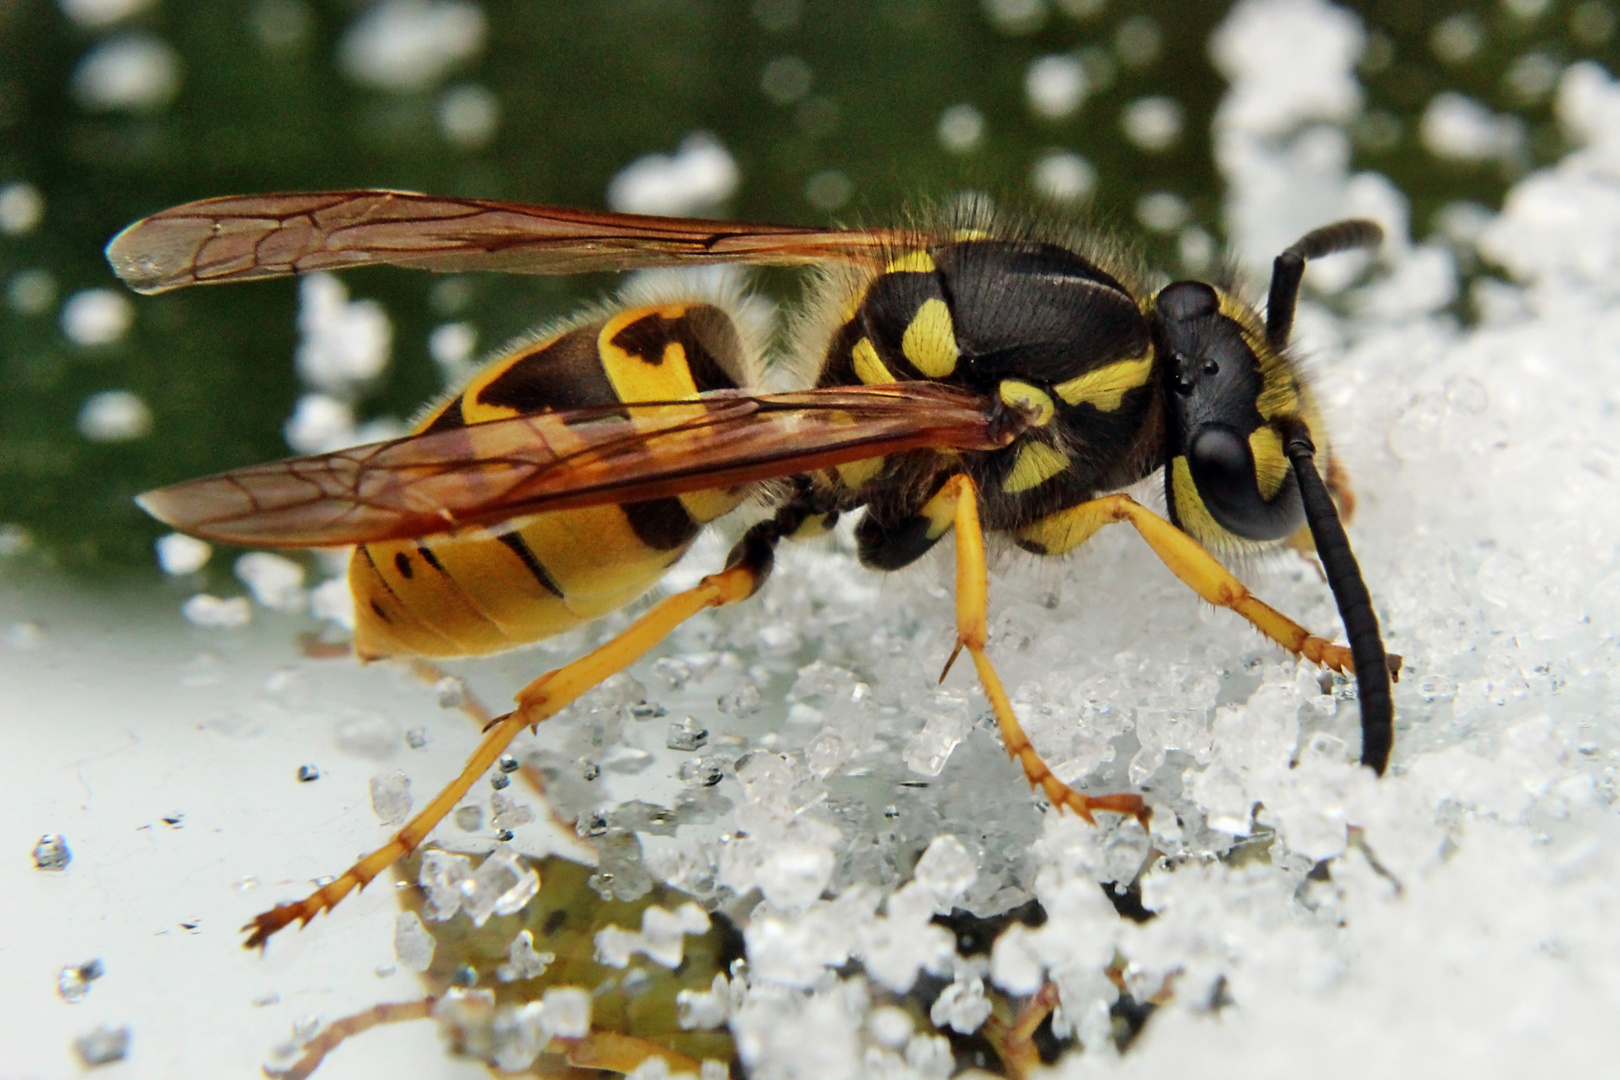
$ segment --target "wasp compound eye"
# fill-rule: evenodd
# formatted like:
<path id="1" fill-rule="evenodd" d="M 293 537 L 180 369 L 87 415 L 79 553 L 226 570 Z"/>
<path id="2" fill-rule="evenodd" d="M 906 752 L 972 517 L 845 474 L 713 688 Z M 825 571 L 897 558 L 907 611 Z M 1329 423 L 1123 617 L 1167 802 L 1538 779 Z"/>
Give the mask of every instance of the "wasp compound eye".
<path id="1" fill-rule="evenodd" d="M 1292 485 L 1280 484 L 1268 499 L 1262 491 L 1260 473 L 1251 443 L 1228 425 L 1207 423 L 1194 431 L 1188 443 L 1188 463 L 1195 487 L 1210 515 L 1227 531 L 1252 542 L 1285 539 L 1304 522 L 1304 517 L 1297 491 Z"/>

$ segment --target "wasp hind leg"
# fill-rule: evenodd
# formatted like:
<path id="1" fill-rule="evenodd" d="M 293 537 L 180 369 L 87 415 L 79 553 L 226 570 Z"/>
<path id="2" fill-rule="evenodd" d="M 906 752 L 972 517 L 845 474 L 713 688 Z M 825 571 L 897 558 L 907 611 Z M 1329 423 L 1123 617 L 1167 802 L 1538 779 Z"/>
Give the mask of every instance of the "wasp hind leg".
<path id="1" fill-rule="evenodd" d="M 1008 755 L 1020 763 L 1031 786 L 1040 788 L 1053 805 L 1067 807 L 1089 822 L 1095 823 L 1093 813 L 1098 810 L 1136 817 L 1145 824 L 1151 812 L 1139 795 L 1119 794 L 1096 797 L 1083 795 L 1059 780 L 1037 753 L 1020 724 L 998 676 L 986 653 L 988 576 L 974 482 L 962 473 L 950 479 L 931 503 L 943 499 L 952 503 L 957 550 L 957 646 L 952 658 L 965 648 L 972 658 L 981 683 L 994 712 Z"/>
<path id="2" fill-rule="evenodd" d="M 296 921 L 305 924 L 378 876 L 396 861 L 414 851 L 496 761 L 520 731 L 554 715 L 609 676 L 628 667 L 689 618 L 706 609 L 725 606 L 751 597 L 769 575 L 777 543 L 803 525 L 806 512 L 795 502 L 750 528 L 729 555 L 726 569 L 706 577 L 694 588 L 665 598 L 633 622 L 623 633 L 576 661 L 542 675 L 517 694 L 518 708 L 492 721 L 459 775 L 383 846 L 362 859 L 343 874 L 301 901 L 279 906 L 256 917 L 247 927 L 246 947 L 262 946 L 279 930 Z"/>

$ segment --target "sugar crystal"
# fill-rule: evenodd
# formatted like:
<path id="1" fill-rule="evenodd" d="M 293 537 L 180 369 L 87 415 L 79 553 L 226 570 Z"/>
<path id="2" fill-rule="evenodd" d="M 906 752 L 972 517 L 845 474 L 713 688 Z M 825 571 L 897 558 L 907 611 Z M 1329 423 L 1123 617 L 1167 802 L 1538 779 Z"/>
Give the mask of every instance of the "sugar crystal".
<path id="1" fill-rule="evenodd" d="M 991 1013 L 991 1004 L 985 997 L 982 979 L 975 977 L 965 982 L 960 977 L 942 990 L 930 1009 L 930 1019 L 936 1027 L 949 1027 L 961 1034 L 971 1034 L 979 1029 Z"/>
<path id="2" fill-rule="evenodd" d="M 402 824 L 409 815 L 413 802 L 410 790 L 411 781 L 401 769 L 385 773 L 374 775 L 369 781 L 371 805 L 381 824 L 390 827 Z"/>
<path id="3" fill-rule="evenodd" d="M 406 911 L 397 915 L 394 938 L 394 951 L 400 967 L 413 972 L 425 972 L 431 966 L 436 944 L 434 939 L 424 925 L 420 917 L 414 911 Z"/>
<path id="4" fill-rule="evenodd" d="M 161 567 L 167 575 L 178 576 L 197 572 L 208 562 L 213 550 L 211 545 L 204 541 L 179 533 L 169 533 L 156 540 L 157 556 Z"/>
<path id="5" fill-rule="evenodd" d="M 471 878 L 471 860 L 467 857 L 435 849 L 425 852 L 421 863 L 418 881 L 426 896 L 424 914 L 431 921 L 442 921 L 450 918 L 461 908 L 464 884 Z"/>
<path id="6" fill-rule="evenodd" d="M 32 852 L 34 864 L 37 869 L 48 871 L 60 871 L 66 869 L 72 859 L 72 854 L 64 838 L 56 834 L 45 834 L 35 845 Z"/>
<path id="7" fill-rule="evenodd" d="M 733 693 L 724 695 L 717 699 L 717 708 L 719 712 L 740 719 L 754 715 L 763 707 L 764 699 L 762 692 L 758 686 L 751 682 L 746 682 Z"/>
<path id="8" fill-rule="evenodd" d="M 523 825 L 531 823 L 535 820 L 535 813 L 528 804 L 518 804 L 509 794 L 497 793 L 491 796 L 490 803 L 491 812 L 490 821 L 493 828 L 508 830 Z"/>
<path id="9" fill-rule="evenodd" d="M 83 1000 L 90 988 L 90 984 L 105 973 L 100 959 L 93 959 L 82 964 L 65 966 L 59 971 L 57 979 L 57 993 L 67 1003 L 77 1003 Z"/>
<path id="10" fill-rule="evenodd" d="M 301 565 L 283 556 L 265 552 L 250 552 L 237 559 L 234 568 L 235 575 L 248 586 L 258 603 L 274 610 L 285 611 L 302 610 L 308 600 L 303 587 L 305 572 Z"/>
<path id="11" fill-rule="evenodd" d="M 955 901 L 973 885 L 979 874 L 977 863 L 958 839 L 950 835 L 941 835 L 932 840 L 917 864 L 914 873 L 916 883 L 931 893 L 940 912 L 948 912 Z"/>
<path id="12" fill-rule="evenodd" d="M 462 908 L 477 926 L 482 926 L 491 916 L 512 914 L 522 909 L 538 892 L 540 884 L 538 875 L 517 852 L 503 844 L 498 846 L 470 876 L 460 882 Z"/>
<path id="13" fill-rule="evenodd" d="M 491 1021 L 489 1057 L 496 1067 L 507 1072 L 516 1073 L 526 1071 L 550 1041 L 551 1035 L 543 1002 L 528 1002 L 520 1006 L 504 1006 L 496 1010 Z"/>
<path id="14" fill-rule="evenodd" d="M 715 974 L 709 991 L 683 989 L 677 993 L 677 1012 L 679 1024 L 683 1030 L 714 1029 L 724 1024 L 730 1016 L 731 1004 L 728 981 L 723 974 Z"/>
<path id="15" fill-rule="evenodd" d="M 465 682 L 457 676 L 445 676 L 436 681 L 433 688 L 439 705 L 443 708 L 459 708 L 465 703 L 467 690 Z"/>
<path id="16" fill-rule="evenodd" d="M 509 947 L 507 962 L 498 969 L 497 977 L 504 982 L 532 979 L 544 974 L 549 964 L 555 960 L 555 955 L 549 952 L 542 953 L 535 950 L 532 932 L 525 928 L 515 936 Z"/>
<path id="17" fill-rule="evenodd" d="M 701 758 L 682 761 L 676 774 L 683 781 L 705 787 L 711 787 L 719 783 L 724 777 L 726 769 L 730 763 L 727 759 L 715 756 L 706 756 Z"/>
<path id="18" fill-rule="evenodd" d="M 597 963 L 617 968 L 626 967 L 634 953 L 642 943 L 640 934 L 614 925 L 610 925 L 597 932 L 594 939 L 595 947 L 594 958 Z"/>
<path id="19" fill-rule="evenodd" d="M 896 1049 L 903 1047 L 911 1037 L 914 1025 L 911 1016 L 904 1009 L 891 1005 L 885 1005 L 873 1010 L 867 1020 L 867 1027 L 873 1038 L 881 1045 Z"/>
<path id="20" fill-rule="evenodd" d="M 370 760 L 385 760 L 396 753 L 402 741 L 402 735 L 397 724 L 388 716 L 372 710 L 351 709 L 335 728 L 335 741 L 340 750 L 352 756 Z"/>
<path id="21" fill-rule="evenodd" d="M 671 1080 L 670 1064 L 662 1057 L 657 1055 L 649 1055 L 638 1064 L 629 1073 L 625 1074 L 627 1080 Z"/>
<path id="22" fill-rule="evenodd" d="M 199 627 L 229 629 L 239 628 L 247 624 L 251 617 L 251 606 L 245 597 L 222 599 L 206 593 L 200 593 L 187 599 L 182 605 L 182 613 L 187 620 Z"/>
<path id="23" fill-rule="evenodd" d="M 709 736 L 708 730 L 693 717 L 688 716 L 678 722 L 672 722 L 669 726 L 666 741 L 667 748 L 679 751 L 695 751 L 707 744 Z"/>
<path id="24" fill-rule="evenodd" d="M 591 997 L 587 990 L 576 987 L 552 987 L 545 990 L 542 999 L 547 1025 L 554 1036 L 565 1038 L 582 1038 L 590 1033 L 592 1008 Z"/>
<path id="25" fill-rule="evenodd" d="M 710 922 L 708 915 L 694 903 L 687 902 L 672 912 L 656 905 L 646 908 L 643 912 L 641 936 L 642 950 L 650 959 L 671 969 L 678 967 L 682 961 L 684 936 L 704 934 L 709 928 Z"/>
<path id="26" fill-rule="evenodd" d="M 82 1063 L 89 1068 L 122 1060 L 128 1055 L 132 1034 L 129 1026 L 114 1027 L 103 1025 L 74 1040 L 74 1048 Z"/>
<path id="27" fill-rule="evenodd" d="M 954 1071 L 954 1060 L 949 1041 L 942 1036 L 917 1033 L 907 1043 L 904 1054 L 906 1063 L 920 1075 L 931 1080 L 943 1080 Z"/>

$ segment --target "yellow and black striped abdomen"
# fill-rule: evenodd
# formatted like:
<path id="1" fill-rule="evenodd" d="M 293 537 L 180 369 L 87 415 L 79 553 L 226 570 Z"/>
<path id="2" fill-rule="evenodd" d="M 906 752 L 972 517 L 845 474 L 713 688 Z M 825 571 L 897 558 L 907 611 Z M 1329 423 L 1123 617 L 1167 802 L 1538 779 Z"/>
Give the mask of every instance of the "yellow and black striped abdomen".
<path id="1" fill-rule="evenodd" d="M 643 594 L 678 560 L 703 526 L 738 505 L 738 493 L 710 491 L 648 501 L 532 515 L 489 528 L 357 547 L 351 561 L 349 580 L 356 607 L 355 649 L 366 660 L 401 654 L 451 656 L 489 653 L 532 642 L 604 615 Z M 736 387 L 744 367 L 741 342 L 728 314 L 714 305 L 694 303 L 630 308 L 509 351 L 482 369 L 462 392 L 422 422 L 419 433 L 521 415 L 639 401 L 685 400 L 705 391 Z"/>

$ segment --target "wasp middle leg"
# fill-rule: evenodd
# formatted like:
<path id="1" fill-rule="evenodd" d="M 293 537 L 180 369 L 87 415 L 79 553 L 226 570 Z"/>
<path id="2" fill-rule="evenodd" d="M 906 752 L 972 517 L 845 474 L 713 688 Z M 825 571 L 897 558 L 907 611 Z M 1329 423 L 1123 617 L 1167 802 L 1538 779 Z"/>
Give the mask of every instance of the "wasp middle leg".
<path id="1" fill-rule="evenodd" d="M 1137 817 L 1145 824 L 1151 812 L 1139 795 L 1119 794 L 1094 797 L 1081 794 L 1059 780 L 1035 750 L 1019 722 L 999 678 L 986 653 L 988 576 L 977 506 L 977 488 L 965 473 L 952 477 L 932 501 L 953 500 L 957 558 L 956 588 L 958 652 L 965 648 L 973 659 L 978 676 L 996 717 L 1007 752 L 1021 765 L 1031 786 L 1040 788 L 1053 805 L 1070 808 L 1086 821 L 1094 823 L 1093 812 L 1099 810 Z"/>

